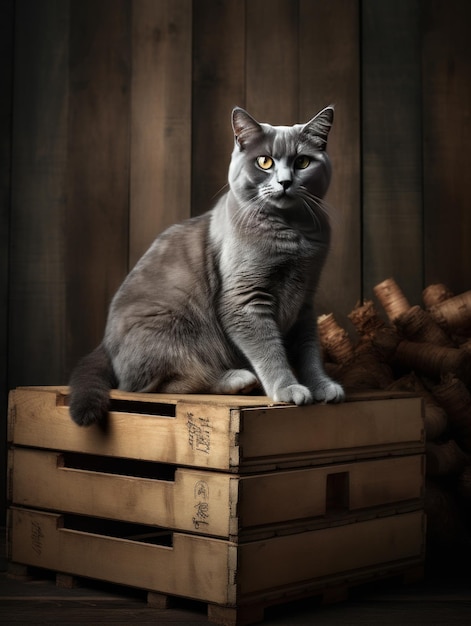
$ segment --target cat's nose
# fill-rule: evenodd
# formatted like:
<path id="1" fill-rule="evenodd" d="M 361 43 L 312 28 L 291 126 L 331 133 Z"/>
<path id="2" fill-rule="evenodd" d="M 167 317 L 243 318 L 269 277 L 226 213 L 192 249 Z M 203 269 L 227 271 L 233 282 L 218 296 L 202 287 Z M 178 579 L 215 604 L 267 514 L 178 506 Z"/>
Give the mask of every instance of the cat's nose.
<path id="1" fill-rule="evenodd" d="M 279 183 L 283 188 L 284 192 L 285 191 L 291 186 L 292 182 L 292 180 L 288 179 L 284 180 L 279 181 Z"/>

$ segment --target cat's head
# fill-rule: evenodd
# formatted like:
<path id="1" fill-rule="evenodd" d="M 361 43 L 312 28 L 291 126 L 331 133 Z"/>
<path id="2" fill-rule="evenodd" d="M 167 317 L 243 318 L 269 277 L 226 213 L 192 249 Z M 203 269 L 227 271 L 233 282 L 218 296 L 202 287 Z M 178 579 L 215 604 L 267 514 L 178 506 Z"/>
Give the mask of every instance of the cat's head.
<path id="1" fill-rule="evenodd" d="M 331 165 L 326 151 L 327 139 L 333 120 L 333 107 L 327 107 L 305 124 L 297 124 L 293 126 L 274 126 L 258 122 L 244 110 L 238 107 L 232 111 L 232 123 L 235 139 L 235 143 L 229 170 L 229 185 L 240 203 L 253 203 L 269 208 L 288 210 L 307 203 L 314 204 L 325 195 L 329 185 L 331 174 Z"/>

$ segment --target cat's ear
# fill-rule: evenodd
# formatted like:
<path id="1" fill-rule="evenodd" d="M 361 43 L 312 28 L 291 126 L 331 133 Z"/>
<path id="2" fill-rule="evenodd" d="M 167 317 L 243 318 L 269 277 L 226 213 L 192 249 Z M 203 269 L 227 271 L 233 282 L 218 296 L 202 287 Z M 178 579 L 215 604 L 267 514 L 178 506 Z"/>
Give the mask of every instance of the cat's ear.
<path id="1" fill-rule="evenodd" d="M 320 148 L 325 148 L 326 146 L 329 132 L 333 123 L 334 115 L 334 110 L 333 106 L 329 106 L 321 111 L 303 127 L 302 132 L 309 136 L 310 140 L 314 140 L 318 143 Z"/>
<path id="2" fill-rule="evenodd" d="M 243 109 L 239 107 L 233 108 L 232 117 L 232 125 L 236 143 L 242 151 L 249 141 L 257 135 L 263 133 L 263 130 L 260 124 Z"/>

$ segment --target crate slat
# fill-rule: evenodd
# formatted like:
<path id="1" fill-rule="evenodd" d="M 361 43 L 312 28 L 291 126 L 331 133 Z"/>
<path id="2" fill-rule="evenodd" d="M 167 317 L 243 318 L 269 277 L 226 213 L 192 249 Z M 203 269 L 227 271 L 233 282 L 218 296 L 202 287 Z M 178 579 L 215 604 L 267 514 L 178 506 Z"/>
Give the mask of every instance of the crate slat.
<path id="1" fill-rule="evenodd" d="M 238 544 L 213 538 L 173 533 L 173 547 L 163 546 L 67 528 L 62 515 L 12 507 L 9 512 L 10 559 L 15 562 L 81 576 L 109 581 L 167 594 L 183 596 L 227 606 L 235 606 L 281 596 L 302 587 L 316 586 L 332 577 L 337 581 L 343 576 L 347 580 L 377 572 L 379 566 L 384 570 L 423 560 L 424 514 L 419 511 L 265 540 Z"/>
<path id="2" fill-rule="evenodd" d="M 129 394 L 113 391 L 112 398 L 116 401 L 127 402 L 127 410 L 111 411 L 105 431 L 96 425 L 86 428 L 77 427 L 68 417 L 67 388 L 20 388 L 10 393 L 9 439 L 18 445 L 137 459 L 234 472 L 244 472 L 323 463 L 352 459 L 370 458 L 392 454 L 409 454 L 423 451 L 424 439 L 421 398 L 403 394 L 379 394 L 366 398 L 362 394 L 341 405 L 314 405 L 303 407 L 283 405 L 267 405 L 267 398 L 228 396 L 194 396 L 155 394 Z M 137 412 L 143 407 L 144 413 Z"/>
<path id="3" fill-rule="evenodd" d="M 67 467 L 64 453 L 26 448 L 13 448 L 10 452 L 10 500 L 17 505 L 128 521 L 234 539 L 248 535 L 253 528 L 276 524 L 317 520 L 319 525 L 328 523 L 330 518 L 342 515 L 349 521 L 348 513 L 403 505 L 421 507 L 424 481 L 423 457 L 416 455 L 364 461 L 243 476 L 185 468 L 177 468 L 171 481 Z M 87 467 L 87 457 L 80 464 Z"/>

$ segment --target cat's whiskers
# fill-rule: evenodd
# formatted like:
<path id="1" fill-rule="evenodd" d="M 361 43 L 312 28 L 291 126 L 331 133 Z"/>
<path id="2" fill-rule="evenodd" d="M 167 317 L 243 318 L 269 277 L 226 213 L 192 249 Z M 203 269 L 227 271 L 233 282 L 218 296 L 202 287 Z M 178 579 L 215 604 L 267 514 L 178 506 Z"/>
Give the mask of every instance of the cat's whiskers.
<path id="1" fill-rule="evenodd" d="M 222 186 L 212 197 L 212 201 L 213 200 L 222 194 L 222 192 L 229 188 L 229 184 L 228 182 Z"/>
<path id="2" fill-rule="evenodd" d="M 308 189 L 304 186 L 299 186 L 299 195 L 306 199 L 309 203 L 312 202 L 316 208 L 326 215 L 329 215 L 326 207 L 327 205 L 323 199 L 315 195 L 308 191 Z"/>
<path id="3" fill-rule="evenodd" d="M 320 211 L 328 217 L 330 222 L 337 223 L 338 212 L 336 208 L 324 199 L 313 195 L 303 186 L 301 188 L 305 194 L 315 205 Z"/>
<path id="4" fill-rule="evenodd" d="M 306 207 L 311 213 L 315 214 L 317 219 L 325 219 L 330 217 L 330 208 L 324 200 L 312 194 L 304 187 L 300 187 L 299 195 L 306 203 Z"/>
<path id="5" fill-rule="evenodd" d="M 321 223 L 315 211 L 312 210 L 312 208 L 307 200 L 301 196 L 300 196 L 303 204 L 312 220 L 316 230 L 321 230 Z"/>

